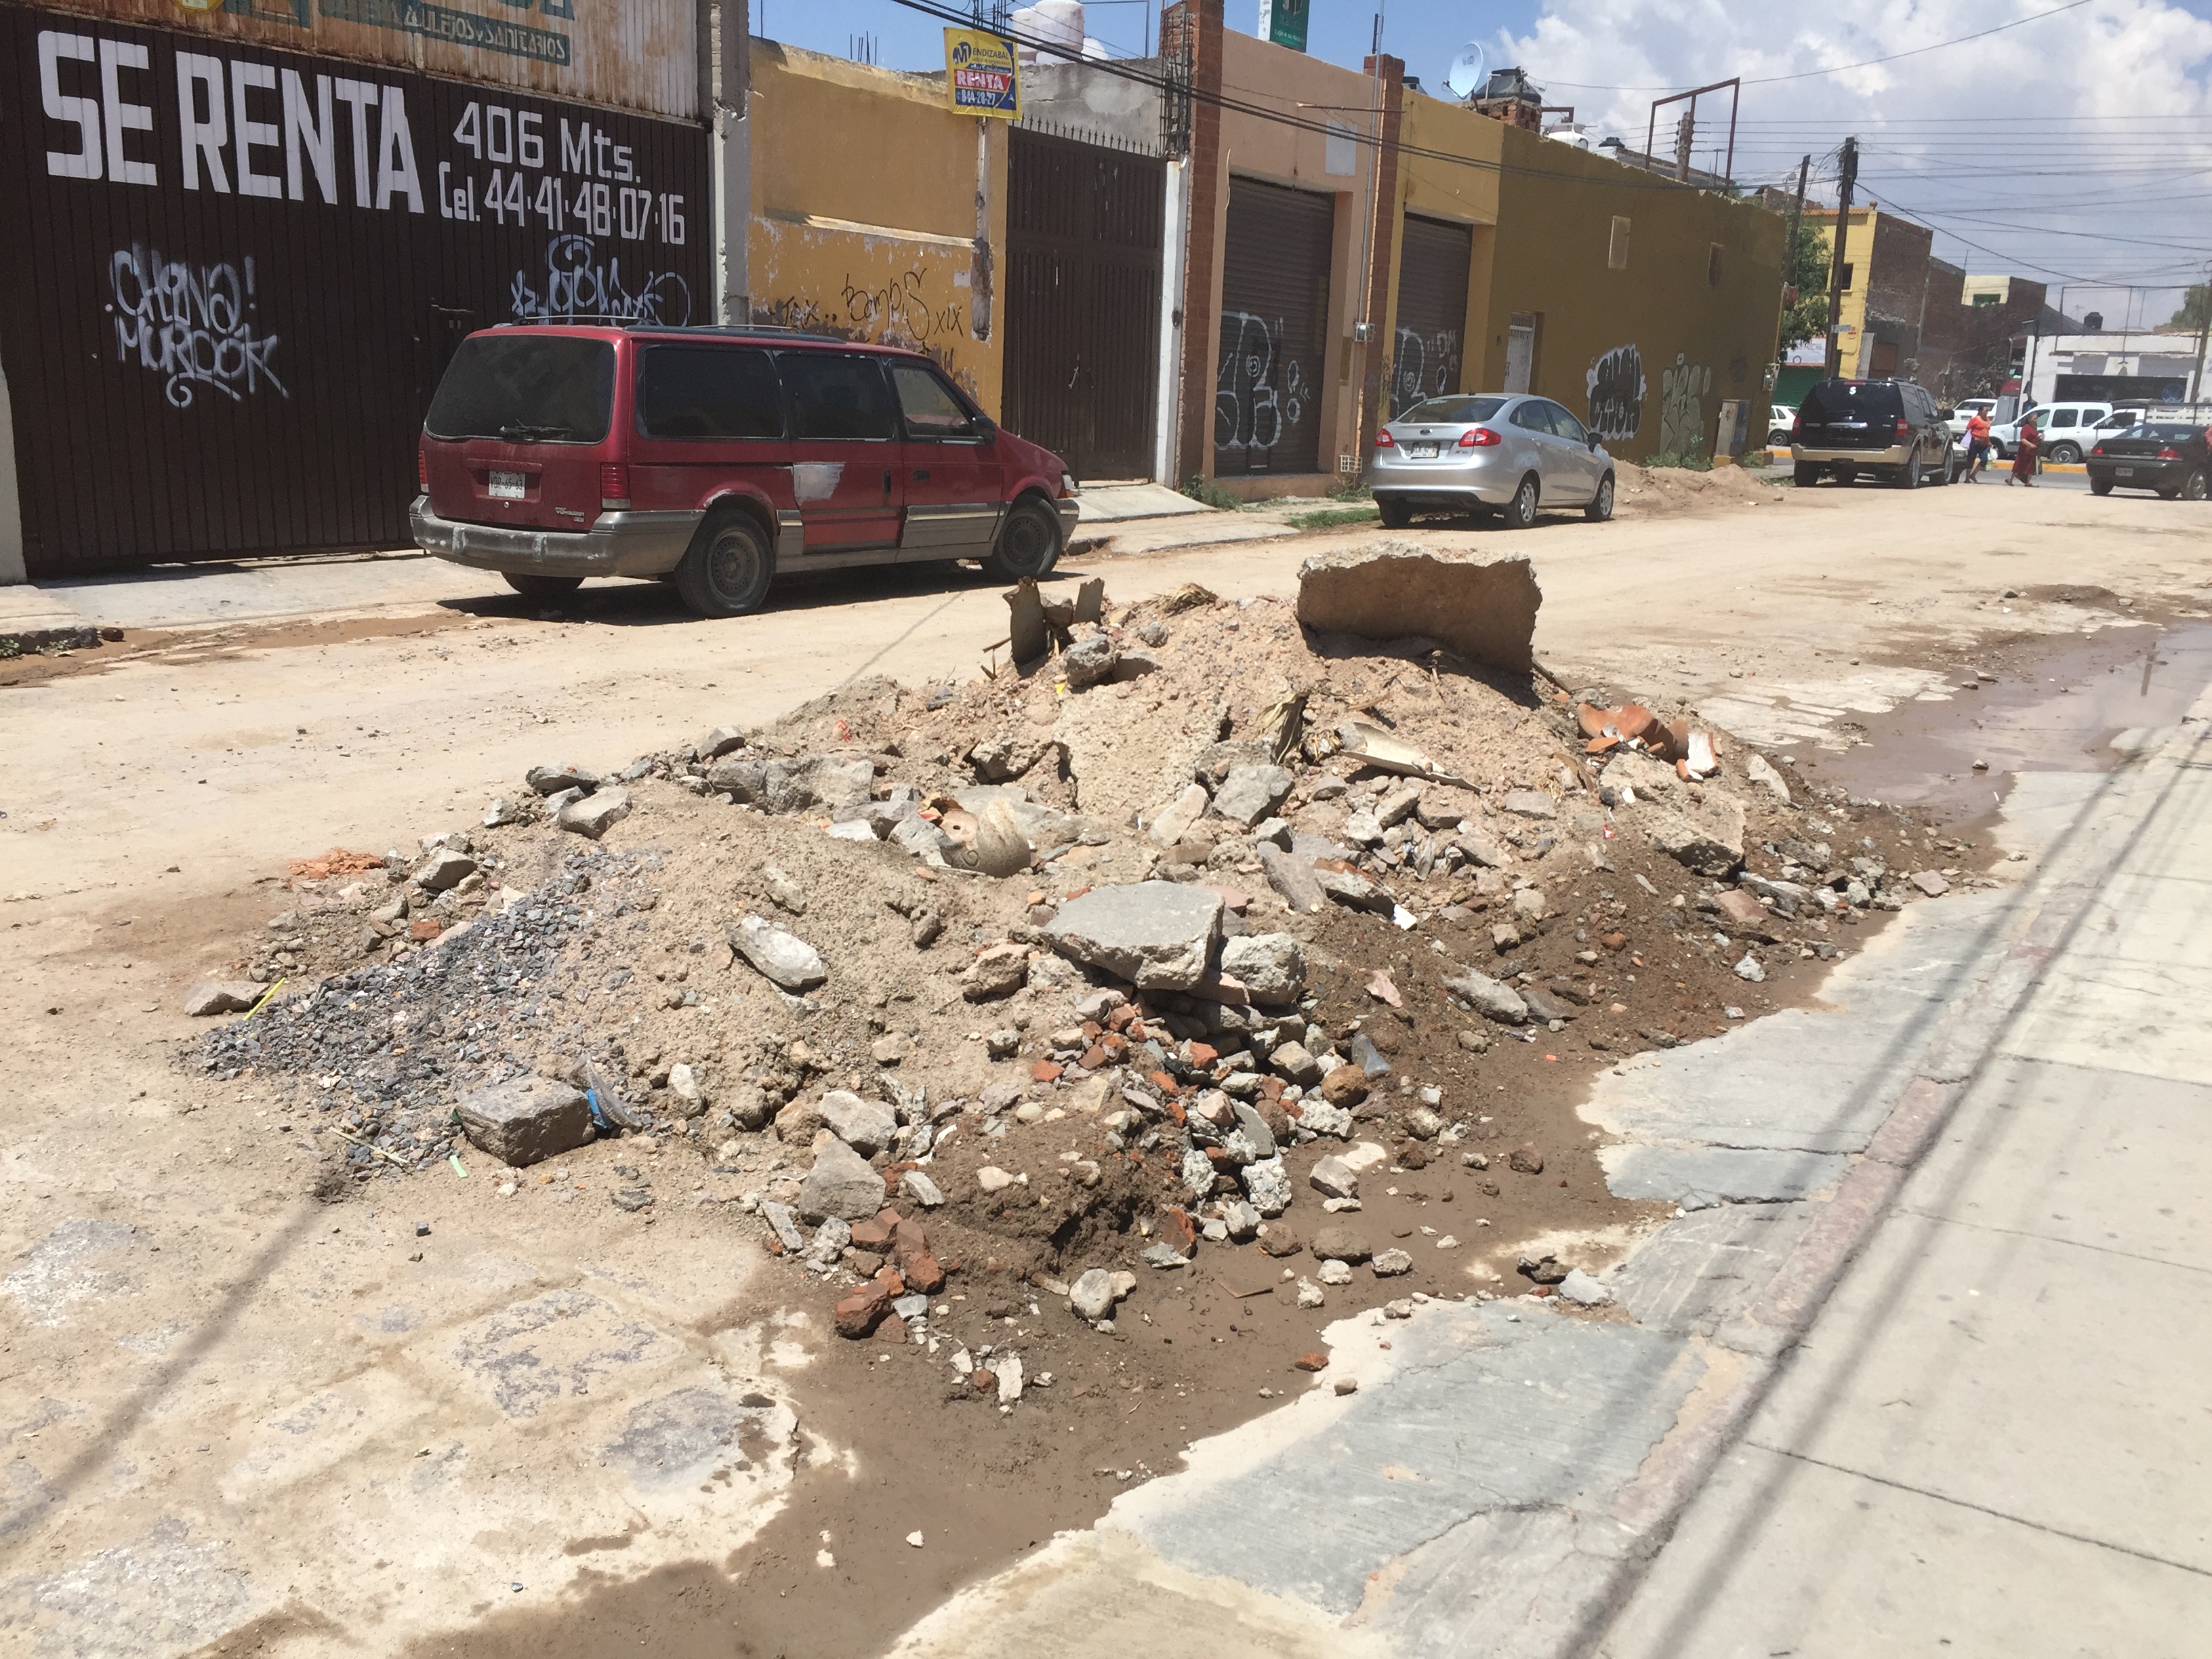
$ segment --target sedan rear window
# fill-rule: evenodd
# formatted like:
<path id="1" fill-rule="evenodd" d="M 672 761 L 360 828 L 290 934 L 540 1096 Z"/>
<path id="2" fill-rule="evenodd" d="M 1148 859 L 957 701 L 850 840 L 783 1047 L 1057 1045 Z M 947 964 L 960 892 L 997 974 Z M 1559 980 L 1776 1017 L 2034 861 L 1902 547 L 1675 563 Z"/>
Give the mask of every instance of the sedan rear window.
<path id="1" fill-rule="evenodd" d="M 542 335 L 479 335 L 464 340 L 449 366 L 425 417 L 425 431 L 439 439 L 498 438 L 512 441 L 595 443 L 605 438 L 611 422 L 615 373 L 615 349 L 607 341 Z"/>
<path id="2" fill-rule="evenodd" d="M 1799 411 L 1805 421 L 1820 422 L 1855 418 L 1894 419 L 1904 412 L 1901 392 L 1896 384 L 1832 380 L 1817 384 L 1808 392 Z"/>
<path id="3" fill-rule="evenodd" d="M 2198 437 L 2203 428 L 2187 425 L 2162 423 L 2146 423 L 2134 427 L 2121 435 L 2128 438 L 2170 443 L 2185 442 Z"/>
<path id="4" fill-rule="evenodd" d="M 775 439 L 784 435 L 783 394 L 774 363 L 766 351 L 715 346 L 654 346 L 644 351 L 639 374 L 636 420 L 639 431 L 645 436 L 663 439 Z"/>
<path id="5" fill-rule="evenodd" d="M 1460 424 L 1489 420 L 1505 404 L 1505 398 L 1454 395 L 1429 398 L 1395 418 L 1395 422 L 1436 424 Z"/>

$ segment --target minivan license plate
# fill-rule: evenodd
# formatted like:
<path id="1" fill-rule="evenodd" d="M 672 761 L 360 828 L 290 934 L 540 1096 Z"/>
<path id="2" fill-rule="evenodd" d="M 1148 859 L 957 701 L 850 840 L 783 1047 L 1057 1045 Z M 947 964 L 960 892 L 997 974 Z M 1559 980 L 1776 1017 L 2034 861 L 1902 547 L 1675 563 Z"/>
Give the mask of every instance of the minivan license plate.
<path id="1" fill-rule="evenodd" d="M 1439 452 L 1439 446 L 1432 442 L 1426 443 L 1416 442 L 1410 446 L 1410 454 L 1414 459 L 1435 459 Z"/>
<path id="2" fill-rule="evenodd" d="M 2132 477 L 2134 471 L 2133 467 L 2114 467 L 2114 474 L 2115 477 Z"/>
<path id="3" fill-rule="evenodd" d="M 489 473 L 489 495 L 493 499 L 520 501 L 526 497 L 526 477 L 519 472 L 494 470 Z"/>

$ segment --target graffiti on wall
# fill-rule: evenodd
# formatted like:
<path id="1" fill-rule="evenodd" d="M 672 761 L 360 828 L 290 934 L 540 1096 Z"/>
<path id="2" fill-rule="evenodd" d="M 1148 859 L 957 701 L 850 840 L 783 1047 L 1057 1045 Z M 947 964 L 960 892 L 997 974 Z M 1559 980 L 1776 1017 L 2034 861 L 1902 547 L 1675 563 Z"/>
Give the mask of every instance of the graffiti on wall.
<path id="1" fill-rule="evenodd" d="M 964 247 L 936 253 L 891 238 L 811 226 L 797 228 L 773 219 L 756 217 L 756 234 L 764 233 L 765 246 L 756 241 L 753 322 L 918 350 L 928 356 L 971 396 L 980 392 L 970 359 L 975 342 L 969 301 L 971 252 Z"/>
<path id="2" fill-rule="evenodd" d="M 1621 441 L 1633 437 L 1640 428 L 1642 407 L 1648 390 L 1638 349 L 1632 343 L 1615 347 L 1594 361 L 1586 374 L 1586 425 L 1606 441 Z"/>
<path id="3" fill-rule="evenodd" d="M 636 272 L 626 279 L 619 255 L 602 258 L 592 237 L 568 234 L 556 238 L 548 246 L 543 270 L 535 280 L 530 270 L 517 269 L 510 288 L 510 312 L 516 320 L 539 322 L 603 321 L 611 323 L 653 323 L 680 326 L 692 320 L 689 285 L 675 272 Z"/>
<path id="4" fill-rule="evenodd" d="M 191 408 L 199 388 L 211 388 L 238 402 L 268 386 L 289 399 L 289 393 L 270 365 L 281 340 L 275 334 L 257 334 L 252 313 L 257 309 L 255 260 L 200 264 L 166 258 L 156 250 L 137 246 L 113 252 L 109 262 L 110 301 L 106 307 L 114 326 L 117 359 L 162 378 L 167 402 L 179 410 Z"/>
<path id="5" fill-rule="evenodd" d="M 1659 453 L 1686 456 L 1705 447 L 1705 424 L 1701 401 L 1711 388 L 1711 374 L 1709 367 L 1687 362 L 1686 354 L 1678 354 L 1674 366 L 1662 370 L 1662 404 L 1657 447 Z"/>
<path id="6" fill-rule="evenodd" d="M 1393 419 L 1428 398 L 1448 394 L 1457 387 L 1461 356 L 1461 337 L 1459 331 L 1447 330 L 1425 337 L 1401 325 L 1395 331 L 1389 408 Z"/>
<path id="7" fill-rule="evenodd" d="M 1265 456 L 1304 420 L 1310 392 L 1309 380 L 1298 362 L 1283 360 L 1280 347 L 1285 325 L 1279 318 L 1273 324 L 1254 313 L 1233 310 L 1222 314 L 1222 352 L 1217 381 L 1215 448 L 1246 454 L 1249 471 L 1267 471 L 1266 465 L 1249 465 L 1251 455 Z"/>

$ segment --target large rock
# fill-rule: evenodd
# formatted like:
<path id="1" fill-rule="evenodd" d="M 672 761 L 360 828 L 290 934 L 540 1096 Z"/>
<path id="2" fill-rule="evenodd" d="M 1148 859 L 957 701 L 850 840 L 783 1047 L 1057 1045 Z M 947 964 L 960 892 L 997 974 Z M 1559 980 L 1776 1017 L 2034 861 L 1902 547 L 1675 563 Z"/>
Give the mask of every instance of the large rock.
<path id="1" fill-rule="evenodd" d="M 1206 812 L 1210 799 L 1203 786 L 1194 783 L 1188 786 L 1154 817 L 1149 834 L 1161 847 L 1172 847 Z"/>
<path id="2" fill-rule="evenodd" d="M 1273 764 L 1243 764 L 1231 768 L 1211 803 L 1213 815 L 1234 821 L 1248 828 L 1270 816 L 1291 792 L 1296 780 L 1289 771 Z"/>
<path id="3" fill-rule="evenodd" d="M 426 890 L 441 892 L 456 886 L 478 867 L 475 860 L 465 854 L 442 848 L 433 854 L 424 865 L 415 872 L 414 880 Z"/>
<path id="4" fill-rule="evenodd" d="M 872 1218 L 884 1206 L 887 1187 L 884 1178 L 856 1152 L 839 1139 L 824 1142 L 817 1154 L 815 1164 L 802 1183 L 794 1208 L 801 1219 L 816 1224 L 833 1217 L 848 1221 Z"/>
<path id="5" fill-rule="evenodd" d="M 1206 976 L 1218 931 L 1223 902 L 1218 895 L 1203 887 L 1164 882 L 1098 888 L 1062 906 L 1047 930 L 1059 952 L 1073 960 L 1106 969 L 1142 989 L 1188 991 Z"/>
<path id="6" fill-rule="evenodd" d="M 1468 1004 L 1473 1010 L 1496 1022 L 1518 1025 L 1528 1020 L 1528 1008 L 1521 995 L 1510 988 L 1469 967 L 1445 981 L 1445 989 Z"/>
<path id="7" fill-rule="evenodd" d="M 1744 858 L 1744 810 L 1733 796 L 1709 788 L 1704 803 L 1679 811 L 1669 808 L 1638 809 L 1632 821 L 1645 833 L 1652 846 L 1698 874 L 1711 878 L 1725 878 L 1741 866 Z"/>
<path id="8" fill-rule="evenodd" d="M 586 1095 L 570 1085 L 537 1076 L 526 1076 L 479 1091 L 463 1098 L 457 1109 L 465 1134 L 480 1150 L 515 1167 L 524 1167 L 590 1142 L 594 1133 Z"/>
<path id="9" fill-rule="evenodd" d="M 866 757 L 808 756 L 792 760 L 763 761 L 738 756 L 719 762 L 708 770 L 709 790 L 728 793 L 739 804 L 757 805 L 772 812 L 788 813 L 812 811 L 830 812 L 871 799 L 874 764 Z"/>
<path id="10" fill-rule="evenodd" d="M 1355 1265 L 1370 1258 L 1371 1248 L 1364 1237 L 1353 1229 L 1341 1223 L 1323 1227 L 1311 1242 L 1310 1249 L 1316 1257 L 1348 1262 Z"/>
<path id="11" fill-rule="evenodd" d="M 1242 936 L 1225 939 L 1221 949 L 1221 970 L 1243 983 L 1255 1004 L 1281 1005 L 1296 1002 L 1302 992 L 1304 967 L 1302 948 L 1295 938 L 1285 933 Z"/>
<path id="12" fill-rule="evenodd" d="M 1110 678 L 1121 656 L 1119 647 L 1108 634 L 1096 633 L 1073 642 L 1062 654 L 1060 671 L 1070 690 L 1082 690 Z"/>
<path id="13" fill-rule="evenodd" d="M 728 930 L 730 946 L 765 976 L 787 992 L 800 993 L 827 982 L 827 967 L 818 952 L 790 933 L 756 916 L 747 915 Z"/>
<path id="14" fill-rule="evenodd" d="M 630 814 L 632 805 L 626 791 L 611 788 L 571 802 L 559 811 L 555 821 L 559 828 L 597 841 L 614 824 Z"/>
<path id="15" fill-rule="evenodd" d="M 526 773 L 526 782 L 538 796 L 548 797 L 574 787 L 588 793 L 598 788 L 601 781 L 599 775 L 587 769 L 572 764 L 533 766 Z"/>
<path id="16" fill-rule="evenodd" d="M 895 1114 L 886 1106 L 866 1100 L 848 1091 L 838 1090 L 824 1094 L 818 1106 L 824 1123 L 837 1137 L 866 1158 L 890 1146 L 897 1127 Z"/>
<path id="17" fill-rule="evenodd" d="M 1432 639 L 1466 658 L 1506 672 L 1524 672 L 1533 668 L 1533 632 L 1542 597 L 1525 555 L 1445 555 L 1407 541 L 1379 540 L 1359 548 L 1310 557 L 1300 568 L 1297 613 L 1300 623 L 1318 632 L 1351 635 L 1384 641 L 1417 635 Z"/>
<path id="18" fill-rule="evenodd" d="M 204 981 L 192 987 L 184 1000 L 183 1010 L 189 1017 L 200 1018 L 246 1011 L 252 1008 L 268 988 L 252 981 Z"/>
<path id="19" fill-rule="evenodd" d="M 1263 842 L 1256 849 L 1258 860 L 1271 884 L 1293 913 L 1310 913 L 1322 908 L 1326 896 L 1310 859 Z"/>

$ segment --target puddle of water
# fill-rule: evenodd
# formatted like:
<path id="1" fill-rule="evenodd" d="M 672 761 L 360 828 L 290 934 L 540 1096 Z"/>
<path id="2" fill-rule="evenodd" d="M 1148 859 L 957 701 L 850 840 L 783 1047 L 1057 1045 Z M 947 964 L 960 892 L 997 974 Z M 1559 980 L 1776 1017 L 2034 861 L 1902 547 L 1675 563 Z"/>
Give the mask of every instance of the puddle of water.
<path id="1" fill-rule="evenodd" d="M 2212 678 L 2212 624 L 2196 623 L 2169 629 L 2147 626 L 2110 629 L 2049 653 L 2028 643 L 1992 650 L 1977 662 L 2001 678 L 1980 689 L 1917 699 L 1864 721 L 1867 742 L 1840 755 L 1808 751 L 1799 757 L 1804 770 L 1823 781 L 1890 803 L 1924 807 L 1944 821 L 1982 819 L 2000 805 L 2014 774 L 2041 771 L 2098 772 L 2111 769 L 2126 757 L 2113 740 L 2127 731 L 2174 725 Z M 1988 763 L 1985 773 L 1973 770 L 1976 760 Z"/>

